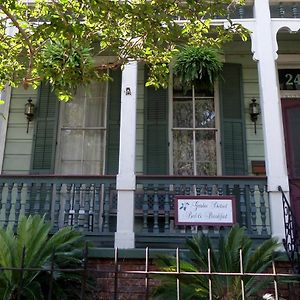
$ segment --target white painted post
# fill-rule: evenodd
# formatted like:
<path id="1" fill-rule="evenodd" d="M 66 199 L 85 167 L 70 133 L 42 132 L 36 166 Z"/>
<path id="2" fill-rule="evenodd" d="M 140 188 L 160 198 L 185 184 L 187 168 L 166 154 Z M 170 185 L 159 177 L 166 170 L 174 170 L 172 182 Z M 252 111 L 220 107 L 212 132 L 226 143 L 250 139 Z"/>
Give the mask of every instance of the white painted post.
<path id="1" fill-rule="evenodd" d="M 11 88 L 10 86 L 6 86 L 4 90 L 0 93 L 1 96 L 0 99 L 5 101 L 5 103 L 4 104 L 0 106 L 0 156 L 0 174 L 2 173 L 4 157 L 7 129 L 8 125 L 9 111 L 11 95 Z"/>
<path id="2" fill-rule="evenodd" d="M 258 62 L 258 72 L 259 78 L 260 100 L 262 113 L 266 168 L 270 201 L 272 235 L 282 239 L 284 236 L 284 231 L 283 212 L 281 196 L 278 190 L 279 184 L 285 192 L 289 190 L 284 141 L 281 106 L 280 93 L 277 77 L 277 70 L 275 61 L 277 57 L 276 51 L 277 47 L 274 43 L 272 24 L 270 15 L 269 0 L 255 0 L 254 13 L 256 20 L 255 28 L 252 37 L 254 57 Z"/>
<path id="3" fill-rule="evenodd" d="M 117 177 L 118 206 L 117 207 L 117 231 L 115 234 L 115 248 L 127 249 L 128 248 L 135 248 L 134 225 L 134 196 L 136 184 L 135 169 L 135 158 L 136 136 L 136 116 L 137 94 L 137 61 L 131 61 L 125 65 L 122 75 L 121 107 L 120 126 L 120 139 L 119 162 L 119 171 Z"/>
<path id="4" fill-rule="evenodd" d="M 5 148 L 7 131 L 9 114 L 11 95 L 12 88 L 9 86 L 7 84 L 4 90 L 0 92 L 0 99 L 5 101 L 5 103 L 4 104 L 0 106 L 0 158 L 0 174 L 2 173 L 4 157 Z M 7 34 L 13 36 L 17 31 L 18 30 L 9 23 L 11 22 L 7 22 L 6 33 Z"/>

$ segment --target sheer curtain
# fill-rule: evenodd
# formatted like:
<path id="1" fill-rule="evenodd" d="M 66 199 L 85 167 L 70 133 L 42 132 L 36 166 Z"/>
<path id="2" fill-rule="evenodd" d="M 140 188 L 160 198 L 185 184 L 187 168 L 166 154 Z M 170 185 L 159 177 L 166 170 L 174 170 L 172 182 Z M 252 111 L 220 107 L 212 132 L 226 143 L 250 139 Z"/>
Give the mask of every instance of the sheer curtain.
<path id="1" fill-rule="evenodd" d="M 107 86 L 106 82 L 91 83 L 88 87 L 78 89 L 72 101 L 67 103 L 63 103 L 61 116 L 60 139 L 59 156 L 58 169 L 61 174 L 84 175 L 100 175 L 104 173 L 105 138 L 106 130 L 106 106 Z"/>

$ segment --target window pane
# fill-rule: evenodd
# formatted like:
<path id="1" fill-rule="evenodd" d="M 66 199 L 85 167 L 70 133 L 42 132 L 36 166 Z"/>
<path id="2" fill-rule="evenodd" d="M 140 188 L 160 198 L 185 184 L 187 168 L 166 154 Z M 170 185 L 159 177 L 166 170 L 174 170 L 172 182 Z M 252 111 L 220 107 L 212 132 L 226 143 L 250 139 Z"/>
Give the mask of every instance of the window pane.
<path id="1" fill-rule="evenodd" d="M 62 130 L 61 135 L 61 159 L 64 160 L 79 160 L 79 162 L 82 158 L 82 152 L 83 134 L 82 130 Z"/>
<path id="2" fill-rule="evenodd" d="M 101 164 L 102 164 L 104 157 L 104 132 L 101 130 L 86 130 L 85 134 L 84 145 L 84 161 L 89 161 L 100 162 L 101 160 Z M 102 170 L 98 169 L 97 174 Z"/>
<path id="3" fill-rule="evenodd" d="M 176 99 L 178 98 L 174 99 L 173 108 L 173 127 L 178 128 L 192 128 L 193 126 L 193 114 L 192 99 L 190 98 L 186 99 L 182 98 Z"/>
<path id="4" fill-rule="evenodd" d="M 61 166 L 61 174 L 76 175 L 80 174 L 82 173 L 81 166 L 81 162 L 79 161 L 62 161 Z"/>
<path id="5" fill-rule="evenodd" d="M 215 128 L 215 118 L 214 103 L 213 99 L 202 99 L 196 98 L 195 102 L 196 124 L 196 128 Z"/>
<path id="6" fill-rule="evenodd" d="M 216 148 L 215 131 L 200 131 L 196 132 L 196 157 L 197 171 L 197 175 L 216 175 L 217 171 L 216 156 Z"/>
<path id="7" fill-rule="evenodd" d="M 86 107 L 85 126 L 88 127 L 104 127 L 105 117 L 105 107 L 106 87 L 107 83 L 105 82 L 95 82 L 97 83 L 93 83 L 88 87 L 86 89 Z"/>
<path id="8" fill-rule="evenodd" d="M 84 108 L 84 104 L 85 98 L 84 89 L 82 88 L 78 88 L 76 93 L 72 100 L 66 103 L 63 103 L 64 106 L 62 119 L 62 127 L 81 127 L 83 126 Z"/>
<path id="9" fill-rule="evenodd" d="M 83 164 L 83 174 L 96 175 L 102 175 L 103 165 L 102 161 L 84 161 Z"/>
<path id="10" fill-rule="evenodd" d="M 177 131 L 177 130 L 173 132 L 173 169 L 174 175 L 192 175 L 194 174 L 193 165 L 193 135 L 191 131 Z"/>

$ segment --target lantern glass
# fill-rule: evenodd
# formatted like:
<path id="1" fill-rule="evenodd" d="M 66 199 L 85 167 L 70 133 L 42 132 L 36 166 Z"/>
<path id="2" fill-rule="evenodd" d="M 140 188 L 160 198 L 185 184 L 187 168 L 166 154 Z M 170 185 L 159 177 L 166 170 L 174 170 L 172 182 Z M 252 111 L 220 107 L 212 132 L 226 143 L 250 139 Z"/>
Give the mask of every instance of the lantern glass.
<path id="1" fill-rule="evenodd" d="M 25 109 L 24 113 L 27 117 L 28 120 L 31 121 L 34 115 L 34 107 L 35 107 L 33 103 L 32 104 L 32 99 L 30 99 L 32 98 L 28 99 L 28 101 L 25 105 Z"/>

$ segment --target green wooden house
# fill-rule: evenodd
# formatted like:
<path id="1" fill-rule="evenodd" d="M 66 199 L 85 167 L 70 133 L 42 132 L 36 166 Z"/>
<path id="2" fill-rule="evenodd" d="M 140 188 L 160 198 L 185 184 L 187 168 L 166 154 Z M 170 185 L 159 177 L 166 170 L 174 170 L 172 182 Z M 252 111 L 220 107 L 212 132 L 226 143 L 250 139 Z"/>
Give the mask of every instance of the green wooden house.
<path id="1" fill-rule="evenodd" d="M 235 222 L 246 227 L 249 235 L 258 241 L 273 236 L 285 238 L 285 217 L 288 213 L 283 208 L 280 186 L 289 200 L 297 220 L 300 215 L 298 180 L 300 169 L 299 143 L 298 138 L 300 114 L 300 36 L 299 1 L 279 1 L 257 0 L 248 2 L 246 6 L 237 9 L 235 19 L 251 31 L 251 38 L 246 42 L 235 40 L 225 46 L 223 59 L 224 63 L 222 74 L 211 91 L 200 86 L 186 90 L 178 82 L 176 76 L 170 75 L 170 86 L 166 89 L 157 89 L 146 87 L 147 69 L 141 62 L 130 62 L 124 69 L 111 72 L 112 81 L 92 84 L 87 88 L 78 89 L 72 102 L 59 103 L 48 86 L 44 84 L 37 90 L 8 87 L 1 95 L 7 100 L 1 109 L 6 118 L 1 121 L 0 134 L 0 220 L 2 225 L 15 224 L 21 214 L 40 213 L 54 223 L 54 229 L 67 225 L 73 225 L 94 240 L 97 245 L 105 247 L 136 248 L 147 246 L 162 248 L 175 246 L 183 242 L 187 236 L 200 231 L 209 232 L 217 237 L 227 224 L 178 223 L 176 200 L 179 196 L 188 199 L 197 196 L 219 199 L 225 196 L 235 199 L 230 210 L 235 212 Z M 30 97 L 35 105 L 35 113 L 26 133 L 27 120 L 24 114 L 24 107 Z M 253 103 L 260 105 L 253 108 Z"/>

